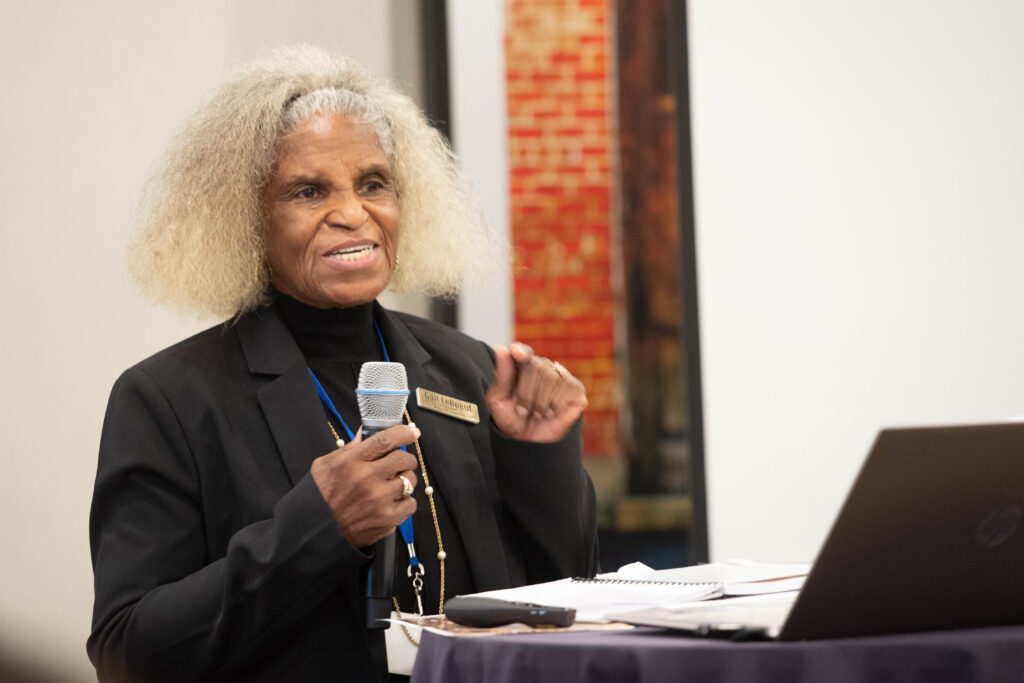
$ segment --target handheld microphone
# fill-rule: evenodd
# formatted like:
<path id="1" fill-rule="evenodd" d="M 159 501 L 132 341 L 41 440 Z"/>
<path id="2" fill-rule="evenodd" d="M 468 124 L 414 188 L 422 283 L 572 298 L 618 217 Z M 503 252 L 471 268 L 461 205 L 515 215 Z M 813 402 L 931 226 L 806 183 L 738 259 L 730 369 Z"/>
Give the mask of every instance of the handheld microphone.
<path id="1" fill-rule="evenodd" d="M 365 362 L 361 368 L 356 391 L 362 426 L 362 438 L 368 438 L 378 432 L 401 424 L 409 392 L 404 364 L 389 362 Z M 371 629 L 385 629 L 389 627 L 393 589 L 395 554 L 395 539 L 393 532 L 374 543 L 374 555 L 366 571 L 364 596 L 366 607 L 366 628 Z"/>

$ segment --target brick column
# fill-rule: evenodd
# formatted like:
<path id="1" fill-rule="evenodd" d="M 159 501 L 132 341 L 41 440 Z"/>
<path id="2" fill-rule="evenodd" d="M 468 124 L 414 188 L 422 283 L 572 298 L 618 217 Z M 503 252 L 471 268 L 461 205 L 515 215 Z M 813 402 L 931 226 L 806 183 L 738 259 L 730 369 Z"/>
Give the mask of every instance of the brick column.
<path id="1" fill-rule="evenodd" d="M 533 346 L 536 352 L 561 362 L 586 384 L 590 404 L 584 423 L 584 446 L 587 456 L 619 454 L 617 384 L 615 361 L 614 304 L 610 258 L 614 144 L 612 133 L 609 8 L 605 0 L 508 0 L 506 6 L 506 57 L 508 98 L 511 234 L 515 253 L 514 292 L 516 338 Z"/>

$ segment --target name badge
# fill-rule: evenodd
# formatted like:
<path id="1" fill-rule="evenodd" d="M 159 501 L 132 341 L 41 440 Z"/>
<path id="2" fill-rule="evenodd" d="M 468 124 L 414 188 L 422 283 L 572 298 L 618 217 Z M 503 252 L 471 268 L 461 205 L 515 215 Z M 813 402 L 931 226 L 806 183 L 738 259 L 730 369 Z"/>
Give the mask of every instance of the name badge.
<path id="1" fill-rule="evenodd" d="M 415 391 L 417 405 L 421 408 L 474 424 L 479 424 L 478 406 L 474 403 L 461 400 L 417 387 Z"/>

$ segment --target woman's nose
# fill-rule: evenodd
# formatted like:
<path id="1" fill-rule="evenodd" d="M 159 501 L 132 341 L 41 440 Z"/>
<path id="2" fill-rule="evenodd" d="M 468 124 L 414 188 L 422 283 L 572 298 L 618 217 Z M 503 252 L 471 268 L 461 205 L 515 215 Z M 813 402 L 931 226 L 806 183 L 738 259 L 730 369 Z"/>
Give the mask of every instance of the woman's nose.
<path id="1" fill-rule="evenodd" d="M 370 218 L 369 214 L 364 208 L 360 197 L 352 190 L 338 192 L 332 199 L 325 219 L 329 226 L 347 229 L 356 229 L 363 225 Z"/>

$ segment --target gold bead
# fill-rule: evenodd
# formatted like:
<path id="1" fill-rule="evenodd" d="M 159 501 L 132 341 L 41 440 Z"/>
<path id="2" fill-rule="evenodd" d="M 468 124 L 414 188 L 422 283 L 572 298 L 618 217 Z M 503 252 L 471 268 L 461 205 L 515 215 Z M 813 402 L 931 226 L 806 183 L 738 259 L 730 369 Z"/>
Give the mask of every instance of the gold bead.
<path id="1" fill-rule="evenodd" d="M 434 490 L 432 486 L 428 486 L 424 489 L 424 493 L 429 496 L 433 494 Z"/>
<path id="2" fill-rule="evenodd" d="M 336 446 L 341 449 L 344 445 L 344 443 L 343 439 L 339 438 L 337 439 L 336 440 Z"/>
<path id="3" fill-rule="evenodd" d="M 446 557 L 446 552 L 442 550 L 437 553 L 437 558 L 440 560 L 444 560 Z"/>

